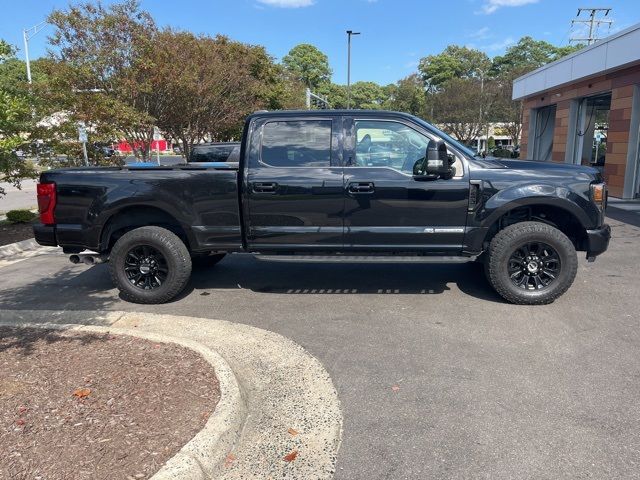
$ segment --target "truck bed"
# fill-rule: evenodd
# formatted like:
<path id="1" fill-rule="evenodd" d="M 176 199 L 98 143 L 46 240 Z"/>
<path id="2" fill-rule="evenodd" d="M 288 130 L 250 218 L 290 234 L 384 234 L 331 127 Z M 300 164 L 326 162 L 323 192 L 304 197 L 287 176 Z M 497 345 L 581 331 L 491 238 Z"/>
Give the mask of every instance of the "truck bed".
<path id="1" fill-rule="evenodd" d="M 180 225 L 192 251 L 208 251 L 218 248 L 226 250 L 242 249 L 238 188 L 238 163 L 217 163 L 213 164 L 204 163 L 169 166 L 146 165 L 142 166 L 74 168 L 54 170 L 42 173 L 40 183 L 54 182 L 57 186 L 57 201 L 55 211 L 56 225 L 49 231 L 41 231 L 39 235 L 47 235 L 58 244 L 101 251 L 109 247 L 103 243 L 105 228 L 114 228 L 109 222 L 114 215 L 126 210 L 133 214 L 154 218 L 158 210 L 167 213 Z"/>

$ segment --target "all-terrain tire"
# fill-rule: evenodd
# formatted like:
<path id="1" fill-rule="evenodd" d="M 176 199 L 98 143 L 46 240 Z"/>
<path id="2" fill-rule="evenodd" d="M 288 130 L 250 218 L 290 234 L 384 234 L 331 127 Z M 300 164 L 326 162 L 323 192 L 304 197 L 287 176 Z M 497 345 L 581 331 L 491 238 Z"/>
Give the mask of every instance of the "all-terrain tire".
<path id="1" fill-rule="evenodd" d="M 109 263 L 111 277 L 125 300 L 143 304 L 160 304 L 170 301 L 183 290 L 189 280 L 192 268 L 191 258 L 188 250 L 184 243 L 177 235 L 166 229 L 154 226 L 146 226 L 129 231 L 117 240 L 110 254 Z M 146 246 L 151 247 L 162 254 L 166 263 L 167 271 L 166 278 L 161 285 L 155 288 L 146 290 L 132 284 L 124 270 L 127 254 L 137 246 Z"/>
<path id="2" fill-rule="evenodd" d="M 500 231 L 495 235 L 490 244 L 485 265 L 485 272 L 488 280 L 495 290 L 506 300 L 515 304 L 538 305 L 551 303 L 567 291 L 572 284 L 576 276 L 578 263 L 575 247 L 569 238 L 557 228 L 541 222 L 522 222 L 511 225 Z M 549 285 L 539 289 L 524 289 L 514 284 L 508 272 L 508 263 L 511 255 L 523 245 L 529 242 L 540 242 L 548 245 L 556 251 L 560 261 L 560 271 L 555 279 Z"/>

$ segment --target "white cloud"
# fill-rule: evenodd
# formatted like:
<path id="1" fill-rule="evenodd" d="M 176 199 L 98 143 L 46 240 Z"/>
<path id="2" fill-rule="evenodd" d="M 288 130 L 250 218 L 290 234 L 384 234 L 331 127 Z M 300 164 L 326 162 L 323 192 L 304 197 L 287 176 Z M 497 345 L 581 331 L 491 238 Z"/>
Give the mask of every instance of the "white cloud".
<path id="1" fill-rule="evenodd" d="M 494 52 L 503 50 L 516 43 L 512 37 L 508 37 L 504 39 L 504 40 L 487 45 L 480 49 L 490 52 Z"/>
<path id="2" fill-rule="evenodd" d="M 259 3 L 270 6 L 282 8 L 294 8 L 307 7 L 312 5 L 316 2 L 313 0 L 257 0 Z"/>
<path id="3" fill-rule="evenodd" d="M 486 0 L 482 8 L 481 12 L 477 13 L 491 14 L 500 8 L 505 7 L 517 7 L 529 4 L 537 3 L 540 0 Z"/>
<path id="4" fill-rule="evenodd" d="M 492 37 L 492 34 L 490 32 L 490 28 L 486 26 L 485 26 L 476 31 L 473 32 L 467 35 L 470 38 L 481 40 L 487 39 Z"/>

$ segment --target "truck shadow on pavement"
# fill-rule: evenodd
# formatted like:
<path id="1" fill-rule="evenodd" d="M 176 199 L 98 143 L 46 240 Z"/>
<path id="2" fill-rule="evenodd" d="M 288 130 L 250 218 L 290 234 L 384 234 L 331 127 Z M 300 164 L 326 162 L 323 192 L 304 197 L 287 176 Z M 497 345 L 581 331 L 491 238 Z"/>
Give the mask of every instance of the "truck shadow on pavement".
<path id="1" fill-rule="evenodd" d="M 188 296 L 194 290 L 236 289 L 241 288 L 260 293 L 295 295 L 335 295 L 368 294 L 411 295 L 442 294 L 456 287 L 464 293 L 483 300 L 502 302 L 501 298 L 492 289 L 485 278 L 482 265 L 477 263 L 457 264 L 399 264 L 313 263 L 279 262 L 260 261 L 248 256 L 230 255 L 217 265 L 211 268 L 194 268 L 190 284 L 180 297 Z"/>
<path id="2" fill-rule="evenodd" d="M 11 288 L 6 288 L 0 291 L 0 320 L 2 310 L 56 310 L 60 311 L 69 310 L 107 310 L 113 305 L 120 301 L 104 265 L 100 265 L 91 268 L 69 265 L 66 257 L 59 256 L 60 263 L 63 268 L 57 272 L 30 282 Z M 43 261 L 44 256 L 27 260 L 13 266 L 19 265 L 31 271 L 38 268 L 37 262 Z M 11 267 L 4 267 L 3 274 Z M 42 322 L 50 321 L 43 317 Z M 17 278 L 15 270 L 12 275 Z"/>
<path id="3" fill-rule="evenodd" d="M 249 290 L 253 292 L 280 295 L 360 295 L 364 294 L 393 295 L 417 295 L 444 294 L 456 288 L 465 294 L 483 300 L 504 303 L 490 286 L 485 278 L 481 264 L 350 264 L 346 263 L 328 264 L 259 261 L 249 255 L 230 255 L 216 266 L 207 268 L 194 268 L 190 282 L 183 292 L 170 303 L 179 302 L 193 295 L 216 295 L 212 290 Z M 90 268 L 80 265 L 68 265 L 65 257 L 59 256 L 60 270 L 46 277 L 42 277 L 0 291 L 0 310 L 108 310 L 123 302 L 111 281 L 106 265 L 97 265 Z M 38 262 L 51 262 L 51 257 L 37 257 L 20 263 L 22 269 L 39 270 Z M 22 275 L 14 270 L 11 275 Z"/>

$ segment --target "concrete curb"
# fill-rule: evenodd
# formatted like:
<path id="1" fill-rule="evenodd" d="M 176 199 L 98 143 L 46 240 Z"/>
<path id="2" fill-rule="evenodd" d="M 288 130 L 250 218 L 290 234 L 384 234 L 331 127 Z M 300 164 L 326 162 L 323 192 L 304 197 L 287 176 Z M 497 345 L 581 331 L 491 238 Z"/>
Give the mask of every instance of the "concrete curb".
<path id="1" fill-rule="evenodd" d="M 183 316 L 100 311 L 0 310 L 0 323 L 7 318 L 15 323 L 87 324 L 153 334 L 160 334 L 199 344 L 219 354 L 230 366 L 238 382 L 240 394 L 248 413 L 236 442 L 228 439 L 226 452 L 211 445 L 205 447 L 207 455 L 217 457 L 210 462 L 211 468 L 199 463 L 195 452 L 189 448 L 181 456 L 179 466 L 166 465 L 157 474 L 157 479 L 182 478 L 196 479 L 217 478 L 232 480 L 255 478 L 320 479 L 333 479 L 336 460 L 342 437 L 342 414 L 337 392 L 329 375 L 320 362 L 299 345 L 279 334 L 239 323 Z M 284 458 L 294 453 L 295 460 Z"/>
<path id="2" fill-rule="evenodd" d="M 180 449 L 178 453 L 168 460 L 162 468 L 151 477 L 155 480 L 186 479 L 211 479 L 221 467 L 227 454 L 237 441 L 247 415 L 247 411 L 237 379 L 227 362 L 216 352 L 196 342 L 156 333 L 148 333 L 133 329 L 90 325 L 47 323 L 27 323 L 22 320 L 8 321 L 0 318 L 0 325 L 9 325 L 27 328 L 41 328 L 101 333 L 111 333 L 133 336 L 155 342 L 174 343 L 190 349 L 201 355 L 213 368 L 219 381 L 220 389 L 220 399 L 213 413 L 201 431 Z M 116 314 L 116 322 L 123 316 Z"/>
<path id="3" fill-rule="evenodd" d="M 34 238 L 29 239 L 1 246 L 0 247 L 0 260 L 5 258 L 11 256 L 25 252 L 35 250 L 43 247 L 37 243 Z"/>
<path id="4" fill-rule="evenodd" d="M 0 246 L 0 268 L 26 259 L 45 254 L 58 253 L 62 253 L 62 248 L 58 247 L 48 247 L 39 245 L 33 238 L 6 245 Z"/>

